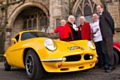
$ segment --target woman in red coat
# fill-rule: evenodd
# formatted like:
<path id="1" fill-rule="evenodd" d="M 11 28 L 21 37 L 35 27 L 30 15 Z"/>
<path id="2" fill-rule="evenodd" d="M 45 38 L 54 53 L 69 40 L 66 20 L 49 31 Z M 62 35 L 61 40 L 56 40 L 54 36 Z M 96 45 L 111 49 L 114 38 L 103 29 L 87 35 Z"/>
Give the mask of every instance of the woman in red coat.
<path id="1" fill-rule="evenodd" d="M 60 21 L 61 25 L 57 27 L 54 31 L 54 33 L 59 33 L 60 40 L 63 40 L 64 38 L 64 27 L 66 23 L 66 21 L 64 19 Z"/>
<path id="2" fill-rule="evenodd" d="M 60 40 L 64 40 L 64 29 L 66 22 L 63 18 L 60 22 L 61 25 L 57 27 L 54 31 L 48 33 L 50 34 L 59 33 L 59 36 Z"/>
<path id="3" fill-rule="evenodd" d="M 83 16 L 80 17 L 80 19 L 79 19 L 81 24 L 80 25 L 82 28 L 81 28 L 81 37 L 82 37 L 82 40 L 91 40 L 91 28 L 90 28 L 90 24 L 88 22 L 86 22 L 85 17 Z M 80 29 L 78 28 L 78 29 Z M 79 31 L 79 30 L 78 30 Z M 79 33 L 79 32 L 78 32 Z"/>

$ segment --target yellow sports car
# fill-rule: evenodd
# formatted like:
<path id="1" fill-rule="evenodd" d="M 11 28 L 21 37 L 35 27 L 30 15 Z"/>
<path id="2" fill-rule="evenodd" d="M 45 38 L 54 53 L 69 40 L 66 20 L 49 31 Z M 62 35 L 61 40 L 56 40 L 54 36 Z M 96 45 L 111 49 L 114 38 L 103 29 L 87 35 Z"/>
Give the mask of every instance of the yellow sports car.
<path id="1" fill-rule="evenodd" d="M 95 48 L 93 43 L 92 42 L 92 41 L 85 40 L 67 41 L 69 42 L 58 40 L 60 39 L 54 39 L 49 36 L 49 34 L 35 30 L 26 30 L 28 31 L 23 31 L 18 33 L 13 39 L 12 37 L 12 44 L 7 50 L 4 55 L 5 59 L 4 61 L 5 71 L 9 71 L 11 68 L 11 66 L 13 66 L 26 69 L 26 72 L 28 76 L 31 80 L 37 80 L 41 78 L 42 78 L 44 71 L 52 73 L 55 72 L 59 73 L 64 72 L 69 72 L 85 70 L 90 69 L 94 67 L 97 61 L 97 56 Z"/>

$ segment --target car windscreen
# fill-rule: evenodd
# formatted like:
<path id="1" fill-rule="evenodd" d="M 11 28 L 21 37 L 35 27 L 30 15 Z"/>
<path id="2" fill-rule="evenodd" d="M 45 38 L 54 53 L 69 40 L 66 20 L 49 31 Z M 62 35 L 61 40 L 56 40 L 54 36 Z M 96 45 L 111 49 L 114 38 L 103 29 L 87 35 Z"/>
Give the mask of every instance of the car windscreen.
<path id="1" fill-rule="evenodd" d="M 24 40 L 32 38 L 41 37 L 49 37 L 50 39 L 50 35 L 46 33 L 42 32 L 24 32 L 21 37 L 21 40 Z"/>

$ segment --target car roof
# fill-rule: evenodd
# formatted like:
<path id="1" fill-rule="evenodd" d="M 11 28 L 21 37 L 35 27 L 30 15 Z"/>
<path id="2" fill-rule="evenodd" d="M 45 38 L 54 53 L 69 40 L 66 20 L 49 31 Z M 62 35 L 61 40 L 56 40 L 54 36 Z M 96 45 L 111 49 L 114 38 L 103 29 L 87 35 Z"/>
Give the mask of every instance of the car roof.
<path id="1" fill-rule="evenodd" d="M 30 32 L 42 32 L 39 30 L 24 30 L 19 33 Z"/>
<path id="2" fill-rule="evenodd" d="M 14 37 L 18 35 L 19 34 L 21 34 L 27 32 L 42 32 L 39 30 L 24 30 L 22 31 L 21 31 L 17 33 L 16 34 Z"/>

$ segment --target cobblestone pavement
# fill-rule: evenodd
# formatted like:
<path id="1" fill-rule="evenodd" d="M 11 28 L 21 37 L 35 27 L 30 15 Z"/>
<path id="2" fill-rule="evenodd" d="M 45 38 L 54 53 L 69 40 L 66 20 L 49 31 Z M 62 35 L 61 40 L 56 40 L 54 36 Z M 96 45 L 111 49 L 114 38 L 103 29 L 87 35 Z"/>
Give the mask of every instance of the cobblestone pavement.
<path id="1" fill-rule="evenodd" d="M 95 68 L 85 72 L 81 71 L 77 72 L 65 73 L 60 73 L 62 74 L 58 73 L 57 74 L 55 73 L 46 73 L 41 80 L 120 80 L 120 65 L 117 65 L 116 70 L 112 71 L 114 72 L 109 73 L 105 73 L 104 70 Z M 25 70 L 22 69 L 12 68 L 12 70 L 7 72 L 5 70 L 4 72 L 3 63 L 0 63 L 0 80 L 29 80 L 27 77 Z"/>

